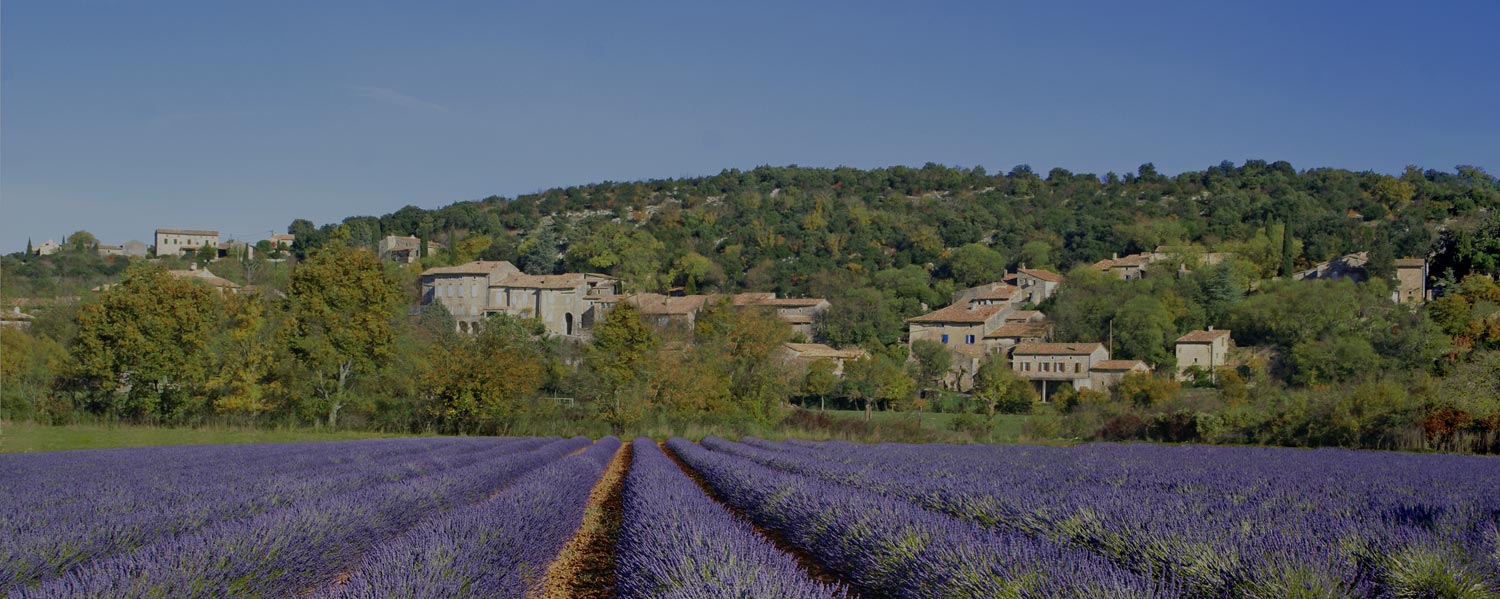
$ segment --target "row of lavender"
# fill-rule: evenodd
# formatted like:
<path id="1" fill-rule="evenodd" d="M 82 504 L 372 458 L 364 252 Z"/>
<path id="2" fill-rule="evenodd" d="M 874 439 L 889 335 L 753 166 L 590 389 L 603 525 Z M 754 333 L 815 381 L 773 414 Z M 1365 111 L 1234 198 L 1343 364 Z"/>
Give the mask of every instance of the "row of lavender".
<path id="1" fill-rule="evenodd" d="M 1091 553 L 1131 572 L 1177 586 L 1190 597 L 1334 596 L 1341 597 L 1500 597 L 1500 461 L 1462 456 L 1412 455 L 1334 450 L 1095 445 L 1072 448 L 1026 447 L 867 445 L 747 440 L 744 444 L 709 438 L 703 445 L 714 454 L 846 489 L 900 500 L 902 504 L 962 521 L 995 534 L 1024 536 Z"/>
<path id="2" fill-rule="evenodd" d="M 843 589 L 812 580 L 800 570 L 794 557 L 782 551 L 710 497 L 649 439 L 639 437 L 633 444 L 633 461 L 623 488 L 623 519 L 617 551 L 618 596 L 624 599 L 704 598 L 731 597 L 774 597 L 788 599 L 831 599 L 844 596 Z"/>
<path id="3" fill-rule="evenodd" d="M 473 464 L 488 458 L 532 449 L 546 442 L 540 439 L 477 440 L 447 439 L 416 441 L 384 441 L 273 446 L 221 446 L 131 449 L 13 456 L 0 463 L 7 482 L 4 503 L 8 515 L 0 522 L 0 589 L 53 578 L 91 560 L 134 550 L 148 543 L 230 519 L 248 518 L 263 512 L 372 485 L 419 477 Z"/>
<path id="4" fill-rule="evenodd" d="M 761 526 L 774 531 L 860 591 L 873 596 L 900 598 L 1076 597 L 1169 598 L 1182 596 L 1178 588 L 1116 565 L 1096 554 L 1030 535 L 996 531 L 872 491 L 765 466 L 727 452 L 714 450 L 675 438 L 667 446 L 704 477 L 720 496 Z"/>
<path id="5" fill-rule="evenodd" d="M 0 597 L 275 597 L 334 592 L 329 581 L 343 580 L 354 567 L 356 583 L 376 577 L 357 574 L 383 571 L 367 565 L 376 547 L 391 548 L 438 523 L 456 523 L 455 516 L 496 508 L 517 497 L 559 510 L 545 518 L 519 518 L 562 527 L 555 535 L 530 536 L 530 561 L 517 567 L 525 573 L 556 551 L 550 539 L 568 537 L 583 509 L 577 492 L 565 499 L 537 491 L 565 487 L 586 493 L 619 441 L 610 439 L 567 459 L 590 445 L 588 438 L 570 439 L 456 439 L 342 443 L 311 446 L 253 446 L 76 452 L 0 458 L 0 475 L 18 475 L 3 497 L 5 567 L 11 578 L 0 590 Z M 70 478 L 74 459 L 81 472 L 97 472 L 121 491 L 80 478 L 79 486 L 95 487 L 94 493 L 62 492 L 50 481 Z M 58 498 L 59 509 L 42 509 L 47 492 Z M 32 494 L 23 490 L 30 482 L 43 491 Z"/>

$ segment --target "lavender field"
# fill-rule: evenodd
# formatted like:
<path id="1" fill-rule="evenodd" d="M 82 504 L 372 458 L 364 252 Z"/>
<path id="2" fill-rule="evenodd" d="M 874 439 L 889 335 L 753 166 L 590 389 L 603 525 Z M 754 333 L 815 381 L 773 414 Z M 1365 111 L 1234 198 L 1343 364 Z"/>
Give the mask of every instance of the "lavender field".
<path id="1" fill-rule="evenodd" d="M 597 441 L 581 438 L 453 438 L 99 450 L 0 456 L 0 597 L 418 597 L 827 598 L 1152 597 L 1175 598 L 1500 598 L 1500 459 L 1330 450 L 1102 444 L 1073 447 L 907 445 L 673 439 L 662 446 L 644 437 L 626 445 L 612 437 Z M 576 565 L 593 561 L 607 575 L 584 580 Z"/>

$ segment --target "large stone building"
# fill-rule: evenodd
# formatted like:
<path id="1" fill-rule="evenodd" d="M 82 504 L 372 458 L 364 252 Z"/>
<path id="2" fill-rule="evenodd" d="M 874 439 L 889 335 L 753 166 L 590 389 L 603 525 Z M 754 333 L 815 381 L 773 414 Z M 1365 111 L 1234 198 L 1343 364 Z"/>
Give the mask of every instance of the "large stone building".
<path id="1" fill-rule="evenodd" d="M 986 336 L 1002 326 L 1008 305 L 967 303 L 951 305 L 927 314 L 907 319 L 909 343 L 924 340 L 940 343 L 952 351 L 967 349 L 983 348 Z"/>
<path id="2" fill-rule="evenodd" d="M 381 260 L 410 264 L 418 261 L 421 257 L 422 240 L 414 236 L 402 236 L 388 235 L 378 242 L 378 255 Z"/>
<path id="3" fill-rule="evenodd" d="M 1228 353 L 1231 337 L 1231 330 L 1210 328 L 1206 330 L 1192 331 L 1176 339 L 1175 351 L 1177 364 L 1177 376 L 1180 381 L 1188 378 L 1189 369 L 1195 368 L 1211 373 L 1227 365 Z"/>
<path id="4" fill-rule="evenodd" d="M 556 275 L 527 275 L 507 261 L 477 261 L 461 265 L 428 269 L 422 276 L 422 305 L 441 303 L 455 318 L 460 331 L 475 331 L 486 316 L 496 313 L 541 320 L 552 335 L 586 338 L 594 323 L 602 316 L 601 302 L 616 295 L 617 280 L 603 275 L 576 273 Z"/>
<path id="5" fill-rule="evenodd" d="M 774 292 L 748 292 L 732 296 L 733 305 L 740 307 L 762 307 L 772 309 L 777 316 L 789 324 L 795 333 L 801 334 L 803 338 L 812 339 L 814 335 L 814 326 L 817 317 L 832 306 L 825 298 L 777 298 Z"/>
<path id="6" fill-rule="evenodd" d="M 217 250 L 219 243 L 219 232 L 210 230 L 164 229 L 156 229 L 155 234 L 155 240 L 156 256 L 162 257 L 169 256 L 179 256 L 188 251 L 196 251 L 208 246 Z"/>
<path id="7" fill-rule="evenodd" d="M 1020 289 L 1019 303 L 1036 305 L 1041 303 L 1053 295 L 1064 280 L 1064 276 L 1049 270 L 1026 268 L 1023 264 L 1014 275 L 1015 286 Z"/>
<path id="8" fill-rule="evenodd" d="M 1047 401 L 1059 385 L 1069 385 L 1076 389 L 1092 389 L 1099 390 L 1093 370 L 1096 365 L 1109 360 L 1109 351 L 1100 343 L 1022 343 L 1014 348 L 1011 353 L 1012 370 L 1022 378 L 1032 381 L 1037 387 L 1043 402 Z"/>

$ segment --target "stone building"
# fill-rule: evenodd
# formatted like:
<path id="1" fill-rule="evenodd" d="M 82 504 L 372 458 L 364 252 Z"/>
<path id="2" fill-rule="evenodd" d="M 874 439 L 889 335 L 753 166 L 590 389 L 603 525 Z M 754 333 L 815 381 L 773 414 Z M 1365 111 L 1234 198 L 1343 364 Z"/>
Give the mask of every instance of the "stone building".
<path id="1" fill-rule="evenodd" d="M 175 278 L 199 282 L 210 286 L 221 294 L 238 294 L 242 288 L 239 284 L 216 275 L 206 268 L 198 268 L 195 263 L 185 270 L 171 270 L 167 273 Z"/>
<path id="2" fill-rule="evenodd" d="M 432 268 L 422 273 L 422 306 L 440 302 L 453 316 L 460 331 L 474 332 L 486 316 L 496 313 L 541 320 L 550 334 L 585 339 L 601 314 L 599 303 L 616 294 L 616 279 L 602 275 L 578 273 L 555 275 L 527 275 L 507 261 L 477 261 L 457 266 Z"/>
<path id="3" fill-rule="evenodd" d="M 1175 351 L 1177 364 L 1177 378 L 1185 381 L 1190 368 L 1196 367 L 1201 370 L 1211 373 L 1227 365 L 1229 347 L 1231 339 L 1231 331 L 1222 329 L 1216 330 L 1212 327 L 1206 330 L 1192 331 L 1176 339 Z"/>
<path id="4" fill-rule="evenodd" d="M 219 242 L 219 232 L 212 230 L 163 229 L 156 229 L 155 236 L 156 257 L 181 256 L 188 251 L 196 251 L 206 246 L 217 249 Z"/>
<path id="5" fill-rule="evenodd" d="M 402 236 L 388 235 L 378 242 L 377 254 L 381 260 L 409 264 L 417 262 L 421 257 L 421 250 L 422 240 L 414 236 Z"/>
<path id="6" fill-rule="evenodd" d="M 1413 257 L 1395 260 L 1397 282 L 1397 288 L 1393 293 L 1393 298 L 1397 303 L 1421 305 L 1429 299 L 1426 284 L 1429 272 L 1427 262 L 1424 258 Z"/>
<path id="7" fill-rule="evenodd" d="M 983 304 L 953 304 L 928 314 L 907 319 L 909 343 L 924 340 L 940 343 L 953 352 L 965 347 L 982 348 L 986 336 L 1002 325 L 1007 305 Z"/>
<path id="8" fill-rule="evenodd" d="M 1093 264 L 1094 268 L 1114 274 L 1123 280 L 1137 280 L 1143 278 L 1146 269 L 1154 260 L 1154 255 L 1141 253 L 1121 257 L 1117 254 L 1113 255 L 1111 259 L 1101 260 Z"/>
<path id="9" fill-rule="evenodd" d="M 56 253 L 61 250 L 61 245 L 51 239 L 49 239 L 41 244 L 34 247 L 32 250 L 32 255 L 42 256 L 51 255 Z"/>
<path id="10" fill-rule="evenodd" d="M 1022 303 L 1039 304 L 1054 294 L 1064 279 L 1063 275 L 1044 269 L 1030 269 L 1022 265 L 1014 275 L 1015 284 L 1020 290 L 1021 296 L 1018 300 Z"/>
<path id="11" fill-rule="evenodd" d="M 1092 371 L 1094 366 L 1109 360 L 1109 351 L 1100 343 L 1037 343 L 1031 342 L 1017 345 L 1011 352 L 1012 370 L 1022 378 L 1032 381 L 1037 388 L 1044 402 L 1049 400 L 1050 396 L 1060 385 L 1067 384 L 1076 389 L 1087 389 L 1104 390 L 1097 386 Z"/>
<path id="12" fill-rule="evenodd" d="M 96 245 L 96 252 L 100 257 L 119 256 L 125 256 L 125 248 L 121 245 L 101 244 Z"/>
<path id="13" fill-rule="evenodd" d="M 1132 372 L 1151 372 L 1151 368 L 1144 362 L 1139 360 L 1104 360 L 1094 364 L 1090 371 L 1092 388 L 1099 390 L 1111 389 L 1119 385 L 1124 376 Z"/>
<path id="14" fill-rule="evenodd" d="M 737 307 L 764 307 L 771 308 L 779 318 L 788 323 L 795 332 L 808 339 L 813 338 L 816 317 L 829 309 L 832 305 L 824 298 L 777 298 L 773 292 L 749 292 L 734 295 L 731 301 Z"/>
<path id="15" fill-rule="evenodd" d="M 845 349 L 836 349 L 825 344 L 809 343 L 789 343 L 783 344 L 783 349 L 779 353 L 783 362 L 790 365 L 796 365 L 804 368 L 816 360 L 823 359 L 830 360 L 834 365 L 833 375 L 841 377 L 846 363 L 850 361 L 868 357 L 868 353 L 864 350 L 859 348 Z"/>

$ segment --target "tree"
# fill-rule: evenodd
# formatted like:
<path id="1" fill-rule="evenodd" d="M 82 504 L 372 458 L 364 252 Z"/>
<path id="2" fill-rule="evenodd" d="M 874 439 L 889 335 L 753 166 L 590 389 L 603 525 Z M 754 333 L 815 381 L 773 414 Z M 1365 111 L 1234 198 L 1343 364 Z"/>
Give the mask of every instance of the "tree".
<path id="1" fill-rule="evenodd" d="M 826 397 L 836 391 L 840 379 L 835 374 L 836 364 L 827 358 L 820 358 L 811 362 L 808 366 L 801 387 L 801 391 L 804 396 L 817 396 L 820 401 L 820 411 L 826 411 Z"/>
<path id="2" fill-rule="evenodd" d="M 955 249 L 949 259 L 948 268 L 956 284 L 962 287 L 971 287 L 1000 280 L 1005 272 L 1005 258 L 985 245 L 977 243 L 971 243 Z"/>
<path id="3" fill-rule="evenodd" d="M 975 377 L 974 397 L 983 402 L 987 409 L 987 414 L 992 418 L 997 412 L 1010 413 L 1028 413 L 1036 400 L 1036 393 L 1030 382 L 1020 378 L 1006 362 L 1003 357 L 991 356 L 982 363 Z"/>
<path id="4" fill-rule="evenodd" d="M 511 420 L 524 409 L 524 401 L 534 395 L 548 381 L 556 359 L 544 338 L 545 328 L 538 320 L 525 321 L 506 315 L 492 315 L 484 320 L 477 335 L 460 336 L 455 344 L 435 346 L 439 355 L 422 377 L 425 387 L 433 398 L 427 409 L 444 430 L 463 433 L 502 432 Z"/>
<path id="5" fill-rule="evenodd" d="M 559 262 L 559 251 L 557 239 L 551 229 L 544 227 L 521 243 L 520 247 L 519 266 L 525 273 L 537 275 L 547 275 L 556 273 Z"/>
<path id="6" fill-rule="evenodd" d="M 1149 373 L 1137 371 L 1128 373 L 1124 376 L 1115 391 L 1117 396 L 1122 400 L 1142 407 L 1149 407 L 1163 404 L 1175 397 L 1180 389 L 1180 385 L 1175 380 L 1156 377 Z"/>
<path id="7" fill-rule="evenodd" d="M 1280 271 L 1280 275 L 1284 278 L 1290 277 L 1293 273 L 1294 269 L 1293 261 L 1294 257 L 1294 243 L 1291 222 L 1289 219 L 1285 224 L 1282 237 L 1282 241 Z"/>
<path id="8" fill-rule="evenodd" d="M 342 239 L 335 239 L 295 267 L 289 285 L 287 343 L 293 356 L 313 375 L 313 386 L 323 401 L 328 426 L 336 426 L 339 412 L 347 401 L 346 393 L 353 379 L 373 372 L 389 359 L 394 348 L 395 330 L 393 322 L 405 301 L 397 280 L 386 271 L 381 261 L 370 251 L 348 246 Z"/>
<path id="9" fill-rule="evenodd" d="M 1162 301 L 1152 296 L 1141 295 L 1128 300 L 1120 308 L 1115 317 L 1114 336 L 1121 354 L 1125 357 L 1143 360 L 1155 366 L 1169 365 L 1174 356 L 1167 350 L 1167 343 L 1175 337 L 1173 316 Z"/>
<path id="10" fill-rule="evenodd" d="M 921 423 L 922 413 L 927 403 L 926 393 L 934 386 L 941 386 L 942 381 L 948 374 L 952 366 L 952 355 L 943 344 L 928 340 L 916 340 L 911 345 L 912 356 L 915 360 L 915 374 L 914 379 L 922 386 L 920 396 L 916 403 L 918 414 L 918 423 Z"/>
<path id="11" fill-rule="evenodd" d="M 784 370 L 772 357 L 791 337 L 791 328 L 768 308 L 737 308 L 725 297 L 704 307 L 695 323 L 694 337 L 702 363 L 715 365 L 728 374 L 732 399 L 739 414 L 767 424 L 773 420 L 777 406 L 792 391 Z"/>
<path id="12" fill-rule="evenodd" d="M 896 359 L 886 356 L 879 355 L 850 361 L 845 363 L 845 377 L 843 383 L 844 395 L 863 402 L 866 414 L 866 420 L 873 420 L 873 404 L 878 401 L 897 402 L 907 399 L 915 389 L 915 383 Z"/>
<path id="13" fill-rule="evenodd" d="M 67 237 L 67 244 L 70 249 L 77 252 L 90 252 L 96 250 L 99 242 L 94 235 L 86 231 L 80 230 Z"/>
<path id="14" fill-rule="evenodd" d="M 213 354 L 210 349 L 218 322 L 219 298 L 209 286 L 193 281 L 175 278 L 159 267 L 131 266 L 120 283 L 101 294 L 98 302 L 83 305 L 77 314 L 78 332 L 71 349 L 76 361 L 76 374 L 94 396 L 95 405 L 122 416 L 178 420 L 193 409 L 192 403 L 205 397 L 205 385 L 213 368 Z"/>
<path id="15" fill-rule="evenodd" d="M 606 420 L 617 434 L 623 432 L 626 425 L 639 420 L 649 408 L 645 387 L 652 367 L 651 354 L 660 344 L 659 338 L 641 319 L 639 311 L 633 304 L 622 302 L 609 311 L 604 320 L 593 328 L 594 340 L 585 353 L 584 365 L 592 383 L 594 399 L 600 404 Z"/>
<path id="16" fill-rule="evenodd" d="M 216 412 L 238 414 L 254 417 L 276 407 L 272 399 L 279 392 L 281 384 L 273 375 L 281 356 L 275 342 L 276 326 L 268 317 L 264 301 L 260 297 L 235 295 L 226 298 L 224 332 L 215 339 L 214 350 L 217 366 L 207 382 L 207 388 L 213 396 L 212 407 Z"/>

